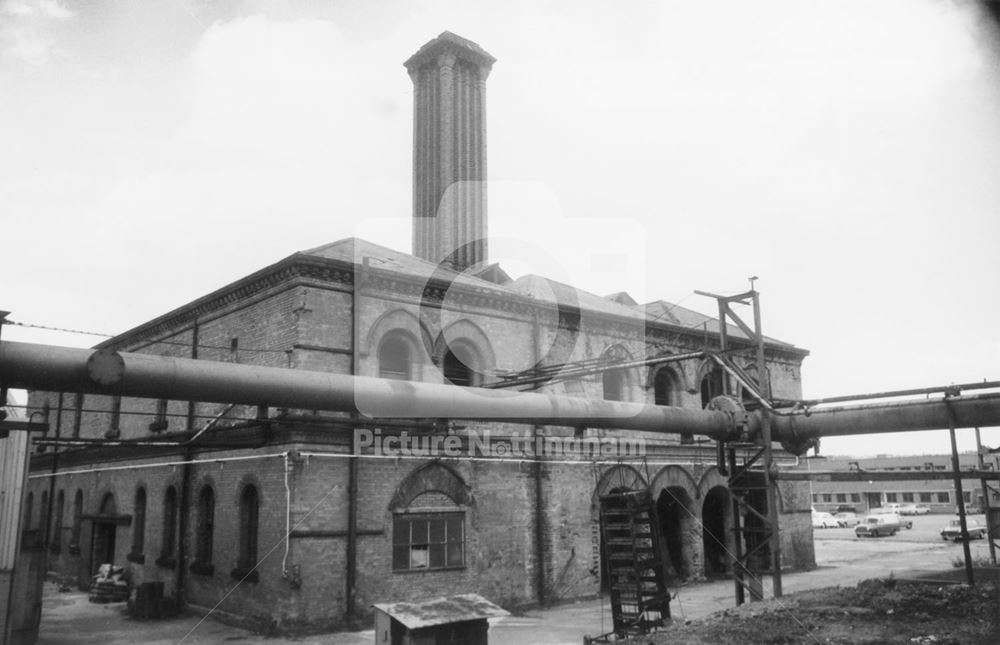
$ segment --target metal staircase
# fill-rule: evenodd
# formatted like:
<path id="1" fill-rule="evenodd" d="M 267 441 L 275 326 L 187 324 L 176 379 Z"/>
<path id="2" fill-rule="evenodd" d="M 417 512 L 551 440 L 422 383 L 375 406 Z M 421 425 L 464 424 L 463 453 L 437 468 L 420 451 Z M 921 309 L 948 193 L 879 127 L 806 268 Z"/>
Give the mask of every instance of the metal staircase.
<path id="1" fill-rule="evenodd" d="M 614 633 L 620 637 L 645 634 L 666 624 L 670 617 L 669 596 L 665 583 L 655 504 L 648 490 L 619 492 L 600 497 L 600 520 L 604 558 L 609 583 Z"/>

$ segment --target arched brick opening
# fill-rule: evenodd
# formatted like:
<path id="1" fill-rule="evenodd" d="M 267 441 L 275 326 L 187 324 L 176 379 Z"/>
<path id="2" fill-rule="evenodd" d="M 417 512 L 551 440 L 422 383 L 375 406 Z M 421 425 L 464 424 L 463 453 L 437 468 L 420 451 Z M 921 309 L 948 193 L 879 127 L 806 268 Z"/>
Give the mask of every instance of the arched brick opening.
<path id="1" fill-rule="evenodd" d="M 703 543 L 705 576 L 709 578 L 726 576 L 729 569 L 729 549 L 728 530 L 732 523 L 731 516 L 731 500 L 728 488 L 722 485 L 716 485 L 709 489 L 704 498 L 702 506 L 702 535 Z"/>
<path id="2" fill-rule="evenodd" d="M 599 576 L 601 594 L 609 591 L 609 581 L 600 528 L 600 497 L 606 495 L 632 490 L 643 490 L 647 488 L 648 484 L 639 472 L 631 466 L 619 465 L 608 469 L 599 478 L 592 497 L 591 515 L 592 519 L 592 537 L 594 548 L 594 560 L 592 570 Z"/>
<path id="3" fill-rule="evenodd" d="M 98 514 L 93 523 L 93 532 L 90 573 L 95 575 L 101 565 L 107 563 L 114 563 L 117 535 L 117 524 L 112 520 L 117 514 L 117 508 L 113 493 L 108 492 L 104 496 L 98 510 Z"/>
<path id="4" fill-rule="evenodd" d="M 439 492 L 447 496 L 457 505 L 467 506 L 472 504 L 471 489 L 459 475 L 443 464 L 435 461 L 422 465 L 408 475 L 398 487 L 389 505 L 390 510 L 407 508 L 420 495 L 430 492 Z"/>
<path id="5" fill-rule="evenodd" d="M 657 498 L 657 512 L 662 546 L 666 552 L 665 562 L 667 579 L 682 580 L 690 578 L 694 573 L 695 563 L 697 519 L 695 515 L 691 497 L 685 488 L 678 486 L 670 486 L 661 490 Z"/>

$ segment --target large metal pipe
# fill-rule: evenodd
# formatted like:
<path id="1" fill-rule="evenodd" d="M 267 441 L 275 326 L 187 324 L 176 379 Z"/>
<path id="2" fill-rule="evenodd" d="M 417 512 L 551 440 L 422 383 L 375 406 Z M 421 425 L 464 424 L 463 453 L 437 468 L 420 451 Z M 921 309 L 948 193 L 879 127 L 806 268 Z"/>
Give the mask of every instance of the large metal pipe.
<path id="1" fill-rule="evenodd" d="M 442 418 L 699 434 L 714 439 L 732 439 L 741 434 L 743 415 L 726 412 L 597 400 L 524 392 L 463 387 L 159 356 L 0 341 L 0 385 L 39 390 L 172 399 L 319 410 L 356 412 L 371 418 Z M 817 437 L 941 429 L 949 429 L 951 420 L 944 399 L 918 400 L 771 413 L 772 439 L 795 446 Z M 1000 393 L 985 393 L 972 396 L 949 397 L 957 428 L 1000 425 Z M 750 436 L 758 436 L 761 420 L 759 413 L 748 413 L 745 417 Z"/>
<path id="2" fill-rule="evenodd" d="M 729 413 L 502 390 L 458 387 L 447 385 L 178 358 L 144 354 L 70 348 L 3 341 L 0 345 L 0 383 L 12 387 L 41 390 L 271 406 L 302 409 L 355 412 L 371 418 L 446 418 L 602 428 L 616 428 L 666 432 L 688 432 L 722 439 L 732 434 L 735 424 Z"/>
<path id="3" fill-rule="evenodd" d="M 799 411 L 771 416 L 772 430 L 775 440 L 789 441 L 834 436 L 910 431 L 947 429 L 951 427 L 948 405 L 955 411 L 956 427 L 967 428 L 1000 425 L 1000 393 L 986 393 L 977 395 L 930 399 L 908 400 L 820 409 L 809 412 Z M 755 429 L 756 415 L 751 417 L 751 430 Z"/>

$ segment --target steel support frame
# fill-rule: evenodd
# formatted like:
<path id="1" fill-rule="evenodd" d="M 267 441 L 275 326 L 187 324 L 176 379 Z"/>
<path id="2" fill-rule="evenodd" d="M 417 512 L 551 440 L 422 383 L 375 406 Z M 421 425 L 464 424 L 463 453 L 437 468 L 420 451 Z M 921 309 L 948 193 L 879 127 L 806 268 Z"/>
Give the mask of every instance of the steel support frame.
<path id="1" fill-rule="evenodd" d="M 745 581 L 741 580 L 741 575 L 745 569 L 751 581 L 760 580 L 762 571 L 754 570 L 750 553 L 742 554 L 741 540 L 749 537 L 748 527 L 740 525 L 737 507 L 744 507 L 761 518 L 764 536 L 752 551 L 756 553 L 765 543 L 769 545 L 773 595 L 780 598 L 783 594 L 782 587 L 780 541 L 776 486 L 772 476 L 774 471 L 773 448 L 771 425 L 772 410 L 770 385 L 765 358 L 765 340 L 762 330 L 759 293 L 753 289 L 733 296 L 724 296 L 699 291 L 695 293 L 715 298 L 718 306 L 720 354 L 728 351 L 728 325 L 731 320 L 751 341 L 755 349 L 755 363 L 757 371 L 757 388 L 761 404 L 758 432 L 754 438 L 761 450 L 742 467 L 744 472 L 763 457 L 763 463 L 759 470 L 762 474 L 766 503 L 766 515 L 759 513 L 748 504 L 740 504 L 733 484 L 740 472 L 731 455 L 730 466 L 730 490 L 734 500 L 734 522 L 735 542 L 740 548 L 733 553 L 732 565 L 737 588 L 736 603 L 742 604 L 742 590 Z M 732 308 L 731 303 L 751 304 L 753 311 L 753 328 L 746 324 Z M 729 370 L 723 376 L 723 393 L 731 396 Z"/>
<path id="2" fill-rule="evenodd" d="M 976 426 L 975 431 L 978 466 L 983 497 L 983 501 L 985 506 L 984 511 L 989 529 L 987 536 L 989 546 L 991 563 L 995 566 L 997 565 L 997 552 L 1000 547 L 1000 530 L 993 530 L 993 514 L 991 510 L 993 506 L 991 499 L 992 495 L 1000 496 L 1000 485 L 990 482 L 996 482 L 1000 477 L 992 479 L 986 475 L 986 465 L 984 457 L 984 451 L 982 446 L 980 428 Z M 1000 475 L 994 471 L 993 475 Z"/>

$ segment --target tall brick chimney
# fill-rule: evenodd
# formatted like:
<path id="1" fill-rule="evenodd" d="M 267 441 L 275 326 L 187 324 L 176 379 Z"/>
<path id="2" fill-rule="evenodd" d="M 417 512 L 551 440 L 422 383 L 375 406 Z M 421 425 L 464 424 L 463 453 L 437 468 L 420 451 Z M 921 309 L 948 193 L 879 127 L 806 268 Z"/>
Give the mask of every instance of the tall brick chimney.
<path id="1" fill-rule="evenodd" d="M 496 59 L 473 42 L 446 31 L 426 44 L 404 63 L 414 83 L 413 231 L 413 255 L 461 271 L 468 268 L 485 265 L 487 257 L 485 82 Z"/>

